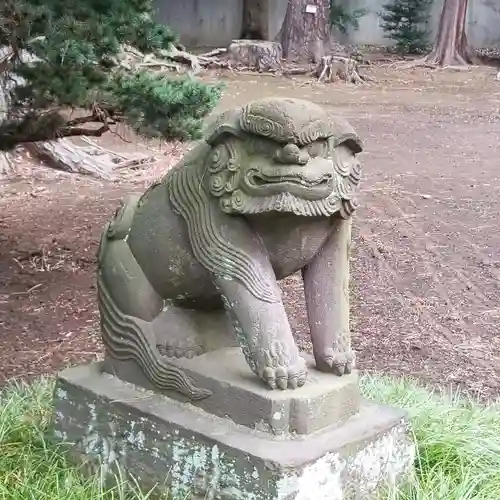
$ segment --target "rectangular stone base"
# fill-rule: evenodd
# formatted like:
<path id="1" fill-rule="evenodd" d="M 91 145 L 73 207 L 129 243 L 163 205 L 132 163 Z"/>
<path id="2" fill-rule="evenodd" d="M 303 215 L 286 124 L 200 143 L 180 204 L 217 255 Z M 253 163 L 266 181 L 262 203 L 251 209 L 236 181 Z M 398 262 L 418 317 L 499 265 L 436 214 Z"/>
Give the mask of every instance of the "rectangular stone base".
<path id="1" fill-rule="evenodd" d="M 71 443 L 71 456 L 80 461 L 89 461 L 105 472 L 118 467 L 129 472 L 145 489 L 157 485 L 169 487 L 174 499 L 183 498 L 186 493 L 224 500 L 352 500 L 368 500 L 374 498 L 381 485 L 398 481 L 413 467 L 414 447 L 408 436 L 407 421 L 403 411 L 363 402 L 360 411 L 339 427 L 335 425 L 307 435 L 281 437 L 240 425 L 191 405 L 136 387 L 102 371 L 101 363 L 67 369 L 59 375 L 55 391 L 54 436 L 60 441 Z"/>
<path id="2" fill-rule="evenodd" d="M 292 391 L 271 390 L 251 372 L 240 347 L 214 350 L 190 359 L 174 359 L 169 361 L 180 367 L 193 382 L 195 386 L 211 390 L 212 396 L 192 403 L 211 414 L 229 418 L 234 422 L 251 428 L 278 434 L 309 434 L 335 424 L 339 426 L 358 411 L 361 397 L 359 389 L 357 372 L 339 377 L 316 370 L 313 357 L 303 354 L 308 366 L 308 379 L 305 386 Z M 147 389 L 154 388 L 133 361 L 119 361 L 108 358 L 103 365 L 103 369 L 121 379 Z M 164 391 L 164 396 L 184 402 L 188 401 L 186 397 Z"/>

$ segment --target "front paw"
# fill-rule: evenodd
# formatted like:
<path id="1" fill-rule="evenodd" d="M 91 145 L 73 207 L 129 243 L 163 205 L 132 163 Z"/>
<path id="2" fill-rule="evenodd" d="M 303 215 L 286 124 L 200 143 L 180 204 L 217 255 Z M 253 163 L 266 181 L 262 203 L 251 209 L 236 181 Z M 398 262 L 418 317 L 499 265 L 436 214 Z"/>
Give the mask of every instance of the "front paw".
<path id="1" fill-rule="evenodd" d="M 307 377 L 307 369 L 305 360 L 297 353 L 291 356 L 289 355 L 287 346 L 277 341 L 268 349 L 263 350 L 260 362 L 257 367 L 258 375 L 266 384 L 269 388 L 274 389 L 278 388 L 282 390 L 291 389 L 295 389 L 304 385 Z"/>
<path id="2" fill-rule="evenodd" d="M 355 365 L 355 357 L 354 352 L 350 349 L 346 349 L 340 350 L 331 348 L 327 348 L 323 352 L 315 353 L 316 366 L 318 370 L 325 372 L 331 372 L 339 376 L 351 373 Z"/>

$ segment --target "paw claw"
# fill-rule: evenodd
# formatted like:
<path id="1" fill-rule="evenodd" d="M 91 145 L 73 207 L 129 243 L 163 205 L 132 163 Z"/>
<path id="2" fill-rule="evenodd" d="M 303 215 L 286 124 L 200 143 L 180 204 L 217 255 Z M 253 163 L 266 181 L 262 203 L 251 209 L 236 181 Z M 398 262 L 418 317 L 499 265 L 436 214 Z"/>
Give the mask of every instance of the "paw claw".
<path id="1" fill-rule="evenodd" d="M 203 346 L 199 346 L 185 347 L 157 344 L 157 348 L 160 354 L 161 355 L 168 358 L 192 358 L 202 354 L 206 351 Z"/>
<path id="2" fill-rule="evenodd" d="M 276 384 L 279 389 L 283 390 L 287 388 L 288 384 L 288 375 L 287 370 L 283 367 L 278 367 L 275 372 L 276 380 Z"/>
<path id="3" fill-rule="evenodd" d="M 288 384 L 288 383 L 287 379 L 283 378 L 279 378 L 276 380 L 276 384 L 279 389 L 284 390 L 287 388 Z"/>
<path id="4" fill-rule="evenodd" d="M 354 354 L 351 349 L 340 350 L 342 351 L 336 351 L 331 348 L 326 350 L 322 353 L 315 353 L 316 363 L 318 369 L 327 372 L 331 372 L 339 376 L 350 374 L 354 366 L 355 359 Z"/>
<path id="5" fill-rule="evenodd" d="M 301 387 L 304 386 L 307 379 L 307 374 L 305 374 L 305 376 L 297 380 L 297 387 Z"/>
<path id="6" fill-rule="evenodd" d="M 281 390 L 291 389 L 295 389 L 304 385 L 306 381 L 307 375 L 306 365 L 303 358 L 299 357 L 298 361 L 292 365 L 288 366 L 277 366 L 276 368 L 268 366 L 263 369 L 261 377 L 271 390 L 277 388 Z"/>

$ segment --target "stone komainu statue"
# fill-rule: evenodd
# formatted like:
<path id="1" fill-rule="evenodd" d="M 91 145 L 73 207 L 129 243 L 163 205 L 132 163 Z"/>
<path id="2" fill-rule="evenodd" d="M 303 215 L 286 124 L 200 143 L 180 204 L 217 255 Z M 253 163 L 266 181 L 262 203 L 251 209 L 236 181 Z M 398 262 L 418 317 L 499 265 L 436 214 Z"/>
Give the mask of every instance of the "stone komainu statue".
<path id="1" fill-rule="evenodd" d="M 221 114 L 208 130 L 206 138 L 187 154 L 165 177 L 142 194 L 125 199 L 102 235 L 99 252 L 98 289 L 102 336 L 110 362 L 133 362 L 156 389 L 176 391 L 194 400 L 209 396 L 211 391 L 196 387 L 171 358 L 197 356 L 209 350 L 239 343 L 251 370 L 272 389 L 297 388 L 306 382 L 306 365 L 294 341 L 277 281 L 300 270 L 303 277 L 308 317 L 317 369 L 340 375 L 352 371 L 354 358 L 350 343 L 348 286 L 351 215 L 356 205 L 354 197 L 360 178 L 360 165 L 356 155 L 363 150 L 360 139 L 346 122 L 314 104 L 299 99 L 276 98 L 260 100 Z"/>

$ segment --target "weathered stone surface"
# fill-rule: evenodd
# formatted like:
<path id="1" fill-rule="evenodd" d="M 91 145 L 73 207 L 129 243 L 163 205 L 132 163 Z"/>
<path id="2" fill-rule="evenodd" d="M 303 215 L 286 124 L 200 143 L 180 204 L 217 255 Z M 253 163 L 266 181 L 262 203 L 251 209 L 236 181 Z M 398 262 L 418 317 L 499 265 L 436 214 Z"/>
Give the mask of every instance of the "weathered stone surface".
<path id="1" fill-rule="evenodd" d="M 308 380 L 304 386 L 294 392 L 272 391 L 262 385 L 256 384 L 252 373 L 246 364 L 240 348 L 226 348 L 213 351 L 192 359 L 179 359 L 174 361 L 194 382 L 198 386 L 208 388 L 212 393 L 211 397 L 191 402 L 212 414 L 228 418 L 239 424 L 278 434 L 289 433 L 308 434 L 329 426 L 340 426 L 359 410 L 360 396 L 357 372 L 341 377 L 335 377 L 315 369 L 313 357 L 305 356 L 309 369 Z M 138 367 L 128 363 L 114 364 L 117 376 L 122 379 L 139 385 L 145 389 L 157 390 L 142 374 Z M 165 395 L 181 401 L 186 399 L 171 391 L 162 391 Z"/>
<path id="2" fill-rule="evenodd" d="M 206 136 L 160 181 L 143 193 L 127 196 L 103 232 L 99 249 L 97 282 L 102 338 L 106 349 L 105 362 L 67 370 L 59 376 L 55 396 L 55 438 L 73 444 L 70 456 L 109 471 L 117 466 L 132 475 L 142 488 L 167 484 L 177 500 L 189 492 L 211 500 L 370 500 L 385 481 L 395 482 L 412 466 L 413 454 L 404 413 L 360 400 L 349 328 L 349 260 L 351 221 L 361 170 L 357 155 L 363 149 L 358 136 L 346 122 L 314 104 L 299 99 L 277 98 L 256 101 L 221 114 L 206 130 Z M 301 271 L 314 357 L 302 357 L 294 340 L 277 280 Z"/>
<path id="3" fill-rule="evenodd" d="M 302 272 L 307 311 L 316 368 L 334 376 L 344 376 L 352 371 L 355 360 L 351 344 L 349 322 L 349 249 L 351 237 L 351 216 L 357 205 L 356 196 L 362 170 L 357 155 L 362 149 L 361 141 L 349 124 L 316 104 L 299 99 L 272 98 L 255 101 L 223 113 L 207 128 L 205 138 L 157 183 L 143 193 L 127 197 L 103 232 L 99 250 L 97 279 L 102 338 L 107 352 L 109 371 L 122 375 L 127 366 L 135 366 L 157 391 L 174 390 L 194 401 L 208 398 L 212 393 L 208 387 L 197 386 L 175 360 L 195 357 L 211 350 L 239 344 L 257 383 L 272 389 L 296 389 L 305 383 L 308 370 L 295 342 L 277 281 L 298 271 Z M 130 380 L 135 369 L 125 377 Z"/>
<path id="4" fill-rule="evenodd" d="M 371 500 L 381 486 L 398 481 L 413 464 L 414 448 L 407 434 L 406 416 L 403 412 L 364 402 L 359 413 L 350 418 L 340 427 L 333 426 L 306 436 L 273 437 L 270 433 L 249 429 L 208 413 L 192 405 L 179 402 L 153 392 L 139 389 L 102 371 L 99 364 L 65 370 L 59 377 L 55 391 L 55 414 L 54 433 L 57 439 L 74 443 L 71 456 L 79 460 L 90 460 L 104 472 L 120 467 L 134 476 L 145 489 L 155 484 L 168 485 L 176 500 L 190 492 L 205 498 L 225 500 Z"/>

